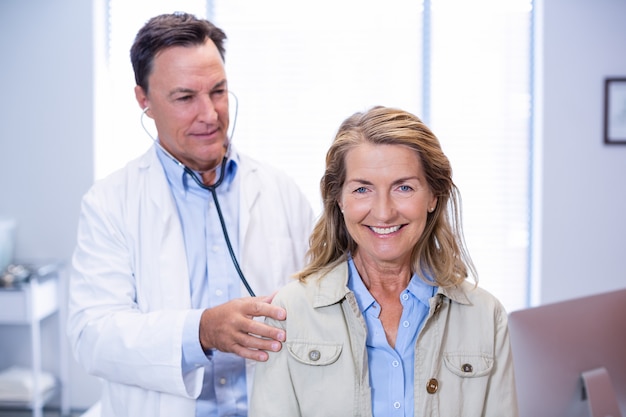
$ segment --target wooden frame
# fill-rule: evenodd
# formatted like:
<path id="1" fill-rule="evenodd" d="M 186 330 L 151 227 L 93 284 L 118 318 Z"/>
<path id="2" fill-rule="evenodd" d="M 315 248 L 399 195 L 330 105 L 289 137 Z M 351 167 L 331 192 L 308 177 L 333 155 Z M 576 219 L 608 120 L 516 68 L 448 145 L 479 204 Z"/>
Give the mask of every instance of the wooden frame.
<path id="1" fill-rule="evenodd" d="M 622 78 L 605 78 L 604 105 L 604 144 L 619 144 L 626 145 L 626 77 Z"/>

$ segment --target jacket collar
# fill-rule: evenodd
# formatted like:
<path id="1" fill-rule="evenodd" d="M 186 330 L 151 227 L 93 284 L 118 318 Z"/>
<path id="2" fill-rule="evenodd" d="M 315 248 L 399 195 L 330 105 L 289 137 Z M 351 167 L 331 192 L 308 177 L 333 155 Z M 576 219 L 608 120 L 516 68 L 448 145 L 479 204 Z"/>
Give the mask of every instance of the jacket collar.
<path id="1" fill-rule="evenodd" d="M 460 284 L 456 286 L 452 287 L 445 288 L 439 287 L 438 293 L 455 302 L 466 305 L 471 304 L 467 296 L 467 292 L 473 285 L 466 281 L 465 281 Z"/>
<path id="2" fill-rule="evenodd" d="M 308 278 L 313 286 L 313 308 L 324 307 L 338 303 L 350 292 L 347 285 L 348 281 L 348 263 L 344 260 L 327 272 L 322 272 Z"/>
<path id="3" fill-rule="evenodd" d="M 347 285 L 348 281 L 348 262 L 344 260 L 331 269 L 326 273 L 322 272 L 308 278 L 313 285 L 313 308 L 324 307 L 338 303 L 350 292 Z M 439 287 L 437 294 L 441 294 L 445 297 L 460 304 L 471 304 L 467 296 L 467 292 L 474 285 L 466 281 L 457 286 L 446 288 Z"/>

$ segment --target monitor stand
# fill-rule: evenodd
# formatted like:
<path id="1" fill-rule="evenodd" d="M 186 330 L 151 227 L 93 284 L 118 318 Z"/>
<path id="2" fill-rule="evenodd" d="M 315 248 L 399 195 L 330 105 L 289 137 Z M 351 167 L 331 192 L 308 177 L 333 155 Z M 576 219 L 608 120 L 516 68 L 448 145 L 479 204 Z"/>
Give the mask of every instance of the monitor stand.
<path id="1" fill-rule="evenodd" d="M 608 371 L 603 367 L 593 369 L 582 373 L 584 394 L 588 401 L 591 417 L 622 417 L 614 389 Z"/>

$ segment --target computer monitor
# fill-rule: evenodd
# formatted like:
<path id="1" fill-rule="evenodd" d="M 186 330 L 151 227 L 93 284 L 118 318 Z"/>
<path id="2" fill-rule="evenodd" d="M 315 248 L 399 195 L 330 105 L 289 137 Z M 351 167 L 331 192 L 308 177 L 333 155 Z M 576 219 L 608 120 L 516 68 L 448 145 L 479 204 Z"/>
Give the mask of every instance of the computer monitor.
<path id="1" fill-rule="evenodd" d="M 590 410 L 592 405 L 602 410 L 602 416 L 626 416 L 626 289 L 579 298 L 511 312 L 508 317 L 520 411 L 520 417 L 589 417 L 601 414 Z"/>

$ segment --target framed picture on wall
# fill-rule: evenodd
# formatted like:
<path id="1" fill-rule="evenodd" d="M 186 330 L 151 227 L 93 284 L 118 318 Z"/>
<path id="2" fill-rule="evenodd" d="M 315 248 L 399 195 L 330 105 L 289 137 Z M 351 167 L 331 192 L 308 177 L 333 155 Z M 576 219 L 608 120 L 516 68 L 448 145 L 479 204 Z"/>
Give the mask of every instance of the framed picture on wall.
<path id="1" fill-rule="evenodd" d="M 621 78 L 605 78 L 604 111 L 604 140 L 605 144 L 626 144 L 626 77 Z"/>

